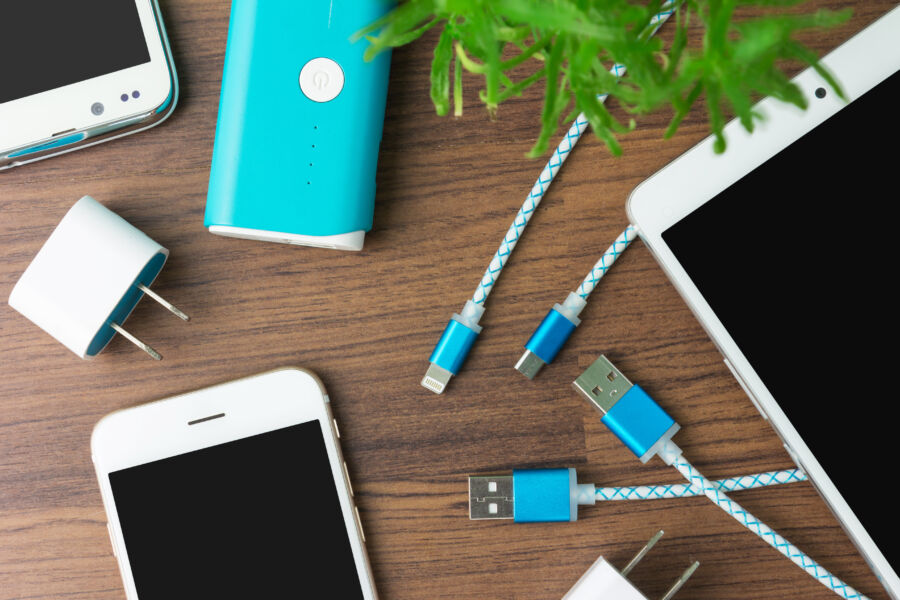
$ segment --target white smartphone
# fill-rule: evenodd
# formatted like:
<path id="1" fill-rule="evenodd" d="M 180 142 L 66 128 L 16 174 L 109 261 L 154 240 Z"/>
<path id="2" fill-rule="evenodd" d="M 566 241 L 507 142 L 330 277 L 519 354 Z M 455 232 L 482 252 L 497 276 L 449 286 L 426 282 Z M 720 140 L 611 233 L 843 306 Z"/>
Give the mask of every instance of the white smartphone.
<path id="1" fill-rule="evenodd" d="M 177 78 L 157 0 L 28 0 L 0 4 L 0 54 L 4 59 L 0 72 L 0 170 L 81 148 L 148 128 L 164 120 L 173 111 L 178 95 Z"/>
<path id="2" fill-rule="evenodd" d="M 302 369 L 286 368 L 110 414 L 97 423 L 91 439 L 92 454 L 107 515 L 110 537 L 129 600 L 144 600 L 332 597 L 350 600 L 374 600 L 377 596 L 365 548 L 365 540 L 347 471 L 338 443 L 339 431 L 330 411 L 328 397 L 318 377 Z"/>
<path id="3" fill-rule="evenodd" d="M 794 80 L 810 100 L 807 112 L 766 98 L 753 109 L 767 118 L 751 136 L 734 121 L 725 128 L 729 146 L 724 155 L 714 155 L 712 139 L 705 140 L 636 188 L 628 201 L 629 216 L 643 239 L 724 356 L 724 360 L 760 412 L 781 437 L 791 458 L 804 470 L 893 599 L 900 599 L 900 540 L 895 529 L 897 504 L 892 495 L 878 492 L 877 485 L 892 473 L 897 430 L 890 408 L 894 396 L 890 375 L 898 370 L 890 332 L 897 311 L 893 283 L 897 260 L 893 203 L 897 197 L 895 140 L 900 137 L 896 108 L 900 92 L 900 8 L 894 9 L 822 60 L 840 81 L 851 102 L 843 102 L 811 68 Z"/>

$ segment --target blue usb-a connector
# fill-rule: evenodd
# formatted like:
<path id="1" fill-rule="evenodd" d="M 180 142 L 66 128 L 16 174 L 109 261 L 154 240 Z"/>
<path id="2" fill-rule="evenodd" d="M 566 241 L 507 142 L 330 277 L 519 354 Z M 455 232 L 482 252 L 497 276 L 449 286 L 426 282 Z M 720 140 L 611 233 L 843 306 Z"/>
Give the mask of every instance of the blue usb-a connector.
<path id="1" fill-rule="evenodd" d="M 577 506 L 595 504 L 596 487 L 592 484 L 577 484 L 575 469 L 514 470 L 511 476 L 469 476 L 469 507 L 471 519 L 512 519 L 516 522 L 553 522 L 577 520 Z M 602 421 L 644 464 L 661 451 L 681 428 L 644 390 L 627 379 L 605 356 L 601 356 L 573 383 L 577 391 L 603 413 Z M 663 454 L 668 463 L 671 457 Z"/>
<path id="2" fill-rule="evenodd" d="M 513 519 L 516 523 L 531 522 L 564 522 L 577 520 L 579 505 L 595 505 L 595 486 L 591 484 L 577 484 L 575 468 L 551 469 L 514 470 L 512 475 L 498 476 L 469 476 L 469 496 L 470 518 L 474 520 L 493 519 Z"/>
<path id="3" fill-rule="evenodd" d="M 603 414 L 601 421 L 644 463 L 657 454 L 668 441 L 679 431 L 680 427 L 642 388 L 628 380 L 605 356 L 601 355 L 573 384 L 576 390 Z"/>
<path id="4" fill-rule="evenodd" d="M 573 382 L 575 389 L 603 414 L 602 422 L 644 463 L 657 454 L 667 464 L 675 467 L 688 483 L 688 489 L 702 494 L 752 532 L 801 567 L 819 582 L 843 597 L 862 597 L 859 593 L 831 574 L 814 560 L 724 494 L 722 482 L 713 483 L 705 477 L 682 456 L 682 451 L 671 439 L 681 428 L 644 390 L 630 381 L 605 356 L 601 356 Z M 578 484 L 574 469 L 548 469 L 529 471 L 515 471 L 510 476 L 469 476 L 469 510 L 471 519 L 511 519 L 518 522 L 576 521 L 578 504 L 594 504 L 599 494 L 605 501 L 611 496 L 589 484 Z M 624 578 L 632 565 L 627 566 L 620 575 L 601 558 L 564 598 L 594 598 L 599 590 L 614 590 L 610 597 L 636 600 L 646 598 Z M 670 599 L 696 568 L 697 563 L 689 567 L 665 596 Z"/>

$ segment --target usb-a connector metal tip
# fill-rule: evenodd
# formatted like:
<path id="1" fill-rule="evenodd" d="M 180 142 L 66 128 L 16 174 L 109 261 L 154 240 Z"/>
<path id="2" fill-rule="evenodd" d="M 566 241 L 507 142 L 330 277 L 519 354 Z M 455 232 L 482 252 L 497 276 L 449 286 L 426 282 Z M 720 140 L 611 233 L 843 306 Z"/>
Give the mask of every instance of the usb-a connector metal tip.
<path id="1" fill-rule="evenodd" d="M 633 387 L 632 381 L 628 380 L 616 366 L 602 354 L 594 363 L 577 378 L 573 384 L 576 390 L 585 398 L 605 414 Z"/>
<path id="2" fill-rule="evenodd" d="M 530 350 L 526 350 L 517 363 L 516 362 L 515 368 L 529 379 L 533 379 L 545 364 L 543 360 Z"/>
<path id="3" fill-rule="evenodd" d="M 500 519 L 512 519 L 514 516 L 513 477 L 509 476 L 469 476 L 469 512 L 471 520 Z"/>
<path id="4" fill-rule="evenodd" d="M 431 363 L 424 377 L 421 381 L 421 385 L 426 388 L 437 394 L 442 394 L 453 375 L 451 372 L 433 363 Z"/>

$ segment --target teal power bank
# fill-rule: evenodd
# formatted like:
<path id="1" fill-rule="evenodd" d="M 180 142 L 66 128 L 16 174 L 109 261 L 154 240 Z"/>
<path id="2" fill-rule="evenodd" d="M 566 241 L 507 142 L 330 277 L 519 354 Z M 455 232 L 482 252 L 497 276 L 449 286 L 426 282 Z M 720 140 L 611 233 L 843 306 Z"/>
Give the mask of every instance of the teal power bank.
<path id="1" fill-rule="evenodd" d="M 392 2 L 382 0 L 233 0 L 204 224 L 213 233 L 227 236 L 348 250 L 360 250 L 373 220 L 377 158 L 381 139 L 390 66 L 390 53 L 382 53 L 370 62 L 363 59 L 366 42 L 351 43 L 350 36 L 392 9 Z"/>

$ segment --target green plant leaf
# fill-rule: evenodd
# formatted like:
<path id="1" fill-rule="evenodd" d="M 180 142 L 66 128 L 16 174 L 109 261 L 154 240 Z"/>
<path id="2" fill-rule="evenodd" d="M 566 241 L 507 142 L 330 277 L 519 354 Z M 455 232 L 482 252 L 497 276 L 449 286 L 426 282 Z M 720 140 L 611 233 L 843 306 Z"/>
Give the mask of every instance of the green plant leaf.
<path id="1" fill-rule="evenodd" d="M 449 111 L 450 64 L 453 58 L 453 42 L 450 28 L 444 28 L 434 51 L 434 57 L 431 68 L 431 90 L 430 95 L 436 111 L 439 116 L 445 116 Z"/>
<path id="2" fill-rule="evenodd" d="M 817 55 L 798 41 L 799 34 L 845 23 L 851 11 L 818 10 L 803 14 L 794 9 L 802 0 L 563 0 L 403 0 L 383 17 L 354 35 L 354 40 L 368 39 L 367 59 L 386 49 L 411 43 L 433 29 L 439 29 L 431 67 L 431 98 L 438 115 L 449 115 L 451 89 L 455 116 L 463 112 L 463 69 L 485 82 L 477 96 L 494 119 L 501 104 L 511 100 L 543 80 L 544 96 L 538 136 L 528 154 L 533 157 L 546 152 L 564 114 L 567 121 L 584 112 L 595 134 L 615 155 L 622 151 L 617 137 L 633 129 L 641 116 L 670 105 L 674 113 L 663 136 L 671 137 L 704 95 L 716 152 L 725 151 L 724 128 L 727 114 L 733 113 L 745 128 L 752 131 L 761 116 L 754 111 L 754 100 L 766 95 L 805 109 L 808 100 L 782 69 L 786 59 L 810 65 L 842 99 L 845 95 L 833 75 L 820 63 Z M 674 9 L 675 15 L 666 26 L 673 29 L 668 46 L 650 35 L 657 27 L 655 15 Z M 609 97 L 628 117 L 628 126 L 621 123 L 597 96 Z M 736 18 L 739 7 L 751 6 L 757 16 Z M 624 66 L 615 73 L 608 72 L 614 63 Z"/>

